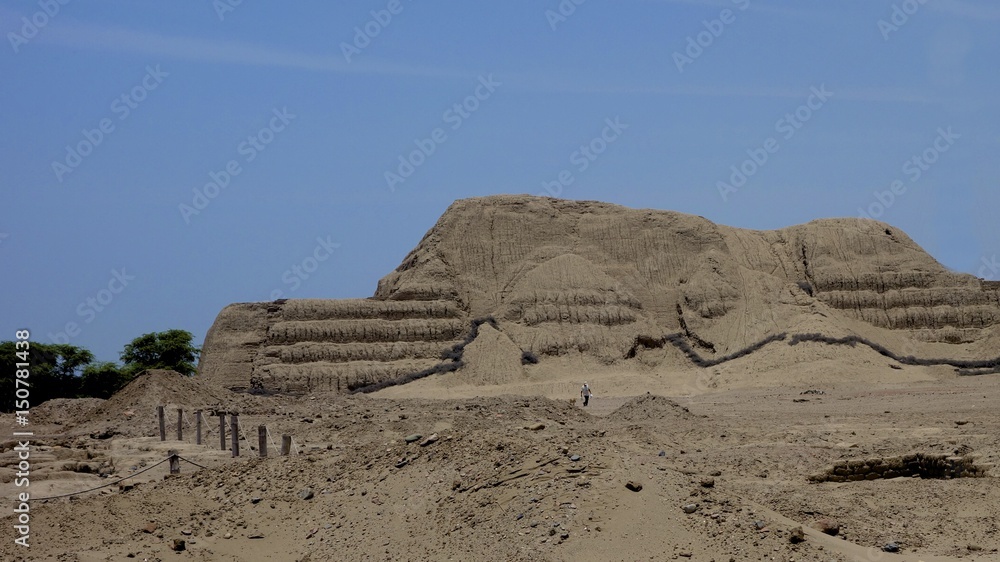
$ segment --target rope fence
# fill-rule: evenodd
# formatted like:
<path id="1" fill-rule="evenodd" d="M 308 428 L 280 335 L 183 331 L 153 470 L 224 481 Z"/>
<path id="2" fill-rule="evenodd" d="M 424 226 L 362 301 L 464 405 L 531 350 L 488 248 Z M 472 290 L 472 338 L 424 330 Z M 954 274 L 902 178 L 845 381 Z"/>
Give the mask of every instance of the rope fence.
<path id="1" fill-rule="evenodd" d="M 177 454 L 177 458 L 195 466 L 202 469 L 208 470 L 210 468 L 185 458 L 178 455 Z"/>
<path id="2" fill-rule="evenodd" d="M 172 453 L 162 460 L 132 474 L 104 484 L 95 487 L 80 491 L 52 496 L 35 498 L 31 501 L 45 501 L 81 495 L 108 487 L 113 486 L 151 470 L 167 462 L 174 461 L 183 461 L 202 469 L 210 469 L 205 466 L 183 457 L 175 453 Z M 175 474 L 179 472 L 179 468 L 175 468 L 172 462 L 171 473 Z"/>
<path id="3" fill-rule="evenodd" d="M 133 478 L 162 464 L 169 461 L 172 457 L 168 457 L 131 475 L 123 477 L 113 482 L 107 483 L 96 487 L 81 491 L 72 493 L 62 494 L 54 496 L 38 498 L 34 498 L 33 501 L 42 501 L 74 496 L 79 495 L 111 486 L 115 485 L 127 479 Z"/>

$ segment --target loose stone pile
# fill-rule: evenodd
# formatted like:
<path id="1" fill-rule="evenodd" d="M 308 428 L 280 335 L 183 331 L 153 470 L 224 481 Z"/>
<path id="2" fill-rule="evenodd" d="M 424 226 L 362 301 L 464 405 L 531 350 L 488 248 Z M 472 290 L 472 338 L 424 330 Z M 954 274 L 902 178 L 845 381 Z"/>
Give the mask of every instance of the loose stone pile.
<path id="1" fill-rule="evenodd" d="M 952 456 L 940 454 L 915 453 L 903 456 L 840 461 L 824 472 L 810 477 L 811 482 L 849 482 L 905 477 L 914 477 L 939 479 L 987 477 L 990 466 L 976 465 L 972 456 Z"/>

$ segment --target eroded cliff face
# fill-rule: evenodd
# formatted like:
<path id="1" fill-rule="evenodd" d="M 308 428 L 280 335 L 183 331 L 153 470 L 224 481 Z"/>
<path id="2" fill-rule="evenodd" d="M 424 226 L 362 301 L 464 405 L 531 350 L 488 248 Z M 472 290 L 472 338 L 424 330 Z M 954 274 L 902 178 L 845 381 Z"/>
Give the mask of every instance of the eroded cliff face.
<path id="1" fill-rule="evenodd" d="M 223 310 L 206 339 L 200 373 L 234 389 L 256 386 L 279 391 L 322 389 L 346 391 L 431 367 L 468 332 L 471 319 L 494 316 L 506 342 L 541 357 L 581 353 L 605 363 L 623 362 L 639 338 L 680 332 L 706 357 L 725 355 L 778 332 L 817 331 L 835 337 L 858 334 L 910 354 L 983 358 L 995 348 L 1000 332 L 1000 292 L 995 285 L 947 271 L 901 231 L 883 223 L 858 219 L 828 219 L 775 231 L 749 231 L 717 225 L 703 218 L 666 211 L 629 209 L 609 204 L 524 196 L 499 196 L 456 201 L 396 270 L 383 278 L 371 300 L 293 300 L 282 303 L 237 304 Z"/>

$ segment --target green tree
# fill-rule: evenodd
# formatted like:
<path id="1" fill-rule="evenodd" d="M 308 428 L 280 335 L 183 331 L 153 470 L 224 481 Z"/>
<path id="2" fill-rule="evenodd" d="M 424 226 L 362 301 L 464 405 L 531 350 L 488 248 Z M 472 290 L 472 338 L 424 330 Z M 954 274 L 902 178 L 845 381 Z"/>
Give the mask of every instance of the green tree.
<path id="1" fill-rule="evenodd" d="M 121 355 L 121 359 L 124 364 L 124 372 L 131 377 L 146 369 L 166 369 L 173 370 L 188 376 L 195 374 L 196 370 L 196 362 L 201 350 L 192 344 L 193 335 L 189 332 L 182 330 L 175 329 L 166 331 L 144 334 L 126 345 Z"/>
<path id="2" fill-rule="evenodd" d="M 14 341 L 0 342 L 0 388 L 5 389 L 0 404 L 0 411 L 9 411 L 22 408 L 14 408 L 17 363 L 28 363 L 28 379 L 29 403 L 32 407 L 52 398 L 76 398 L 80 391 L 80 372 L 94 360 L 92 353 L 85 349 L 66 344 L 45 344 L 31 341 L 25 355 L 23 346 L 19 349 Z M 28 360 L 23 362 L 25 356 Z"/>
<path id="3" fill-rule="evenodd" d="M 131 381 L 133 377 L 128 374 L 117 364 L 113 362 L 102 362 L 86 366 L 83 370 L 80 383 L 80 396 L 107 399 Z"/>

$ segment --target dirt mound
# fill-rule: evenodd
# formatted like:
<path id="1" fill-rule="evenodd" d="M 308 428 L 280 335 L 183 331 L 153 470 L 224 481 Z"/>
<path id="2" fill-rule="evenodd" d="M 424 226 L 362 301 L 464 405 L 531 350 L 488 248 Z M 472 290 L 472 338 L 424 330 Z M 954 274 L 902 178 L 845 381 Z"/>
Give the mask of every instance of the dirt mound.
<path id="1" fill-rule="evenodd" d="M 506 335 L 485 323 L 480 328 L 476 339 L 464 349 L 463 359 L 464 365 L 457 373 L 456 379 L 464 383 L 478 385 L 498 385 L 515 383 L 523 377 L 523 368 L 521 362 L 522 351 Z"/>
<path id="2" fill-rule="evenodd" d="M 42 424 L 73 425 L 86 420 L 92 412 L 103 404 L 106 400 L 98 398 L 81 398 L 75 399 L 61 398 L 49 400 L 35 407 L 31 411 L 34 423 Z"/>
<path id="3" fill-rule="evenodd" d="M 167 370 L 147 370 L 139 375 L 117 393 L 78 419 L 81 428 L 106 435 L 149 436 L 156 434 L 158 425 L 156 408 L 164 405 L 169 417 L 175 419 L 177 408 L 183 408 L 188 416 L 193 418 L 193 412 L 198 409 L 207 411 L 216 409 L 242 412 L 253 411 L 257 401 L 252 397 L 216 387 L 204 381 Z"/>
<path id="4" fill-rule="evenodd" d="M 628 422 L 644 422 L 681 419 L 687 421 L 699 419 L 697 415 L 691 413 L 689 409 L 667 398 L 647 393 L 648 394 L 631 399 L 607 416 L 609 420 Z"/>
<path id="5" fill-rule="evenodd" d="M 96 412 L 100 413 L 147 409 L 159 405 L 173 405 L 196 404 L 205 406 L 222 405 L 233 399 L 234 393 L 216 387 L 201 380 L 168 370 L 146 370 L 104 403 Z"/>

